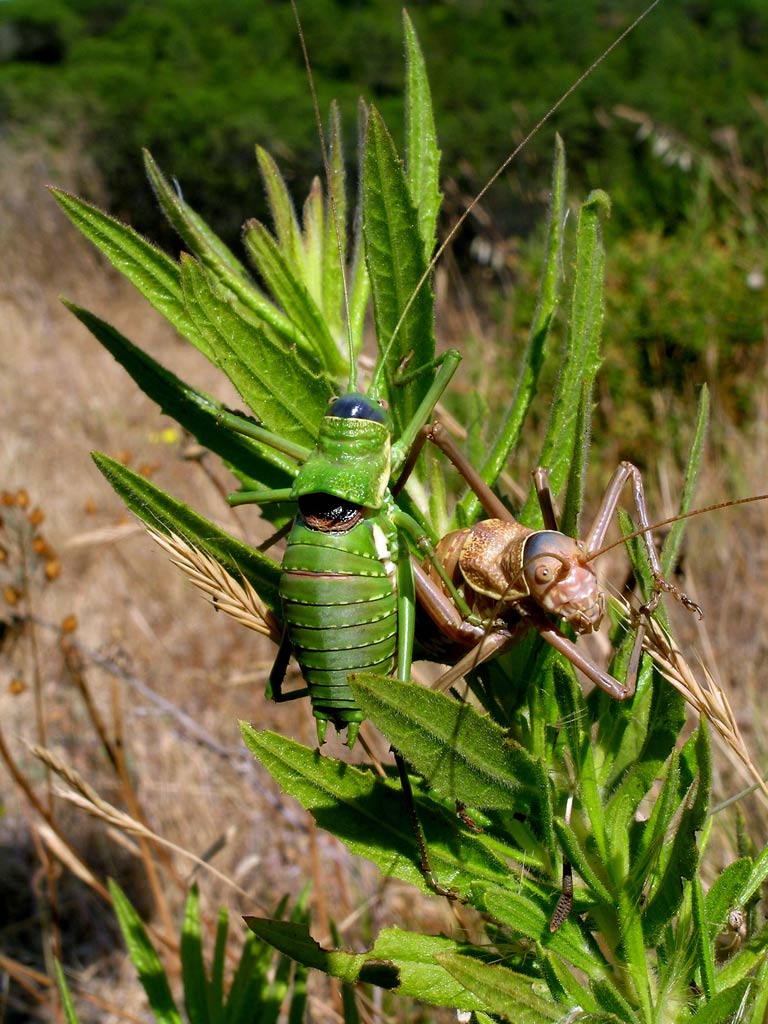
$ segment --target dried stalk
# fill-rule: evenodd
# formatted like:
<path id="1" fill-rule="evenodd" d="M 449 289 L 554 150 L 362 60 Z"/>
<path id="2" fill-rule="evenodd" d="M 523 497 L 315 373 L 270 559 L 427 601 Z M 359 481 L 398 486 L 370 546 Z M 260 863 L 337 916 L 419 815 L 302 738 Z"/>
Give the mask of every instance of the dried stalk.
<path id="1" fill-rule="evenodd" d="M 147 527 L 150 537 L 171 556 L 171 561 L 186 574 L 192 583 L 206 594 L 215 608 L 230 615 L 243 625 L 279 643 L 281 638 L 281 629 L 276 619 L 247 579 L 236 580 L 219 563 L 204 552 L 191 546 L 185 539 L 174 533 L 163 533 Z"/>
<path id="2" fill-rule="evenodd" d="M 58 795 L 115 829 L 144 839 L 165 847 L 188 858 L 214 875 L 252 904 L 254 898 L 239 886 L 229 877 L 190 851 L 185 849 L 158 835 L 141 822 L 115 807 L 99 795 L 78 773 L 48 749 L 35 746 L 31 752 L 57 775 L 70 788 L 66 790 L 56 791 Z"/>
<path id="3" fill-rule="evenodd" d="M 708 720 L 731 751 L 735 754 L 758 784 L 764 795 L 768 798 L 768 788 L 757 767 L 752 760 L 724 691 L 718 686 L 706 667 L 702 666 L 706 679 L 706 687 L 700 684 L 687 661 L 671 637 L 655 619 L 648 619 L 643 647 L 657 664 L 663 676 L 685 699 L 697 712 Z"/>

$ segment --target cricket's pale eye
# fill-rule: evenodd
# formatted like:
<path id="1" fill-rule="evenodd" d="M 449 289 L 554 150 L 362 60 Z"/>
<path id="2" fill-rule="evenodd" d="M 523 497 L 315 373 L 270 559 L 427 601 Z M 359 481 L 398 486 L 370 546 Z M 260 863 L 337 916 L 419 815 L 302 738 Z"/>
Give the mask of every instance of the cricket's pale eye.
<path id="1" fill-rule="evenodd" d="M 533 565 L 532 582 L 537 585 L 544 586 L 557 579 L 562 572 L 563 566 L 562 562 L 558 558 L 539 557 Z"/>

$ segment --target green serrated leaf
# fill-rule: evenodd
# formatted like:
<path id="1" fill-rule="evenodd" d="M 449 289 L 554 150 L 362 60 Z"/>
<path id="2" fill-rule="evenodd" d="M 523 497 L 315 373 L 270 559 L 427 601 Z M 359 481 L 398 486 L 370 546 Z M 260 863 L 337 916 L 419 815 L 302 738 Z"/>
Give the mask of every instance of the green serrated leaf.
<path id="1" fill-rule="evenodd" d="M 572 296 L 568 340 L 545 439 L 538 464 L 548 468 L 553 494 L 558 494 L 566 478 L 575 445 L 579 400 L 584 391 L 590 394 L 600 362 L 600 339 L 604 312 L 603 303 L 605 255 L 602 240 L 602 219 L 611 206 L 605 192 L 596 189 L 581 206 L 576 235 L 575 275 Z M 541 520 L 536 494 L 533 490 L 520 516 L 525 524 L 539 524 Z"/>
<path id="2" fill-rule="evenodd" d="M 334 389 L 319 368 L 242 316 L 234 306 L 219 294 L 199 264 L 189 257 L 182 256 L 182 280 L 187 308 L 198 329 L 205 338 L 219 365 L 236 387 L 247 404 L 267 429 L 294 442 L 311 447 L 316 439 L 318 427 Z"/>
<path id="3" fill-rule="evenodd" d="M 450 1006 L 466 1010 L 482 1009 L 482 1003 L 451 976 L 437 961 L 438 954 L 459 951 L 464 947 L 447 938 L 417 934 L 393 928 L 383 930 L 369 951 L 361 953 L 323 949 L 310 935 L 306 925 L 251 917 L 246 917 L 246 923 L 255 934 L 298 962 L 350 983 L 366 983 L 396 991 L 399 995 L 416 997 L 426 1002 L 441 1006 Z"/>
<path id="4" fill-rule="evenodd" d="M 755 984 L 751 979 L 744 979 L 730 988 L 718 993 L 699 1010 L 689 1018 L 690 1024 L 720 1024 L 731 1019 L 731 1015 L 735 1013 L 742 1004 L 748 989 Z"/>
<path id="5" fill-rule="evenodd" d="M 709 392 L 705 383 L 700 392 L 697 414 L 696 427 L 687 462 L 683 488 L 680 505 L 680 513 L 684 514 L 691 509 L 703 456 L 709 419 Z M 676 565 L 686 524 L 686 520 L 680 520 L 672 525 L 665 541 L 660 560 L 663 575 L 667 576 L 673 571 Z"/>
<path id="6" fill-rule="evenodd" d="M 181 287 L 180 268 L 172 259 L 133 230 L 89 203 L 59 189 L 51 189 L 53 196 L 73 223 L 148 300 L 180 333 L 212 361 L 216 361 L 206 339 L 201 336 L 187 312 Z"/>
<path id="7" fill-rule="evenodd" d="M 732 909 L 741 907 L 740 896 L 751 875 L 753 866 L 752 858 L 743 857 L 727 866 L 714 881 L 707 892 L 705 902 L 706 915 L 710 930 L 710 939 L 714 939 L 717 933 L 723 928 Z"/>
<path id="8" fill-rule="evenodd" d="M 165 177 L 148 150 L 143 149 L 145 170 L 154 193 L 169 223 L 204 265 L 215 274 L 219 280 L 225 281 L 232 276 L 257 291 L 246 269 L 222 241 L 185 201 L 178 189 L 174 189 Z"/>
<path id="9" fill-rule="evenodd" d="M 324 214 L 324 233 L 322 241 L 322 308 L 331 333 L 338 339 L 347 339 L 346 323 L 349 312 L 346 308 L 344 297 L 344 277 L 346 272 L 347 214 L 346 178 L 341 129 L 341 120 L 338 105 L 335 101 L 331 105 L 330 123 L 329 160 L 330 176 Z M 352 358 L 357 354 L 354 350 Z"/>
<path id="10" fill-rule="evenodd" d="M 90 312 L 66 301 L 64 305 L 81 321 L 132 377 L 147 396 L 158 404 L 162 412 L 172 417 L 204 446 L 224 459 L 246 490 L 262 488 L 284 488 L 290 485 L 296 473 L 296 463 L 276 450 L 223 427 L 217 418 L 225 409 L 224 405 L 181 380 L 132 343 L 113 327 Z"/>
<path id="11" fill-rule="evenodd" d="M 157 954 L 138 915 L 120 888 L 114 881 L 109 880 L 109 888 L 115 912 L 126 943 L 131 960 L 137 971 L 151 1008 L 159 1024 L 182 1024 L 182 1019 L 172 997 L 167 977 Z"/>
<path id="12" fill-rule="evenodd" d="M 156 196 L 167 218 L 189 249 L 227 292 L 273 330 L 289 344 L 306 345 L 306 341 L 300 331 L 257 286 L 244 266 L 205 222 L 184 200 L 178 191 L 167 181 L 147 150 L 144 153 L 146 171 Z"/>
<path id="13" fill-rule="evenodd" d="M 598 979 L 590 984 L 591 990 L 601 1009 L 604 1013 L 609 1015 L 609 1019 L 620 1021 L 624 1024 L 637 1024 L 638 1016 L 619 990 L 613 979 Z"/>
<path id="14" fill-rule="evenodd" d="M 363 180 L 363 227 L 367 263 L 372 287 L 379 359 L 370 392 L 377 397 L 382 391 L 383 381 L 393 380 L 405 357 L 411 356 L 410 371 L 430 366 L 434 358 L 435 345 L 431 289 L 426 281 L 416 290 L 426 271 L 423 242 L 419 233 L 418 218 L 412 202 L 403 170 L 392 140 L 378 111 L 372 107 L 369 117 L 364 155 Z M 429 388 L 432 375 L 426 372 L 411 380 L 408 385 L 389 389 L 388 394 L 396 435 L 409 423 Z"/>
<path id="15" fill-rule="evenodd" d="M 278 244 L 286 260 L 294 266 L 299 279 L 306 281 L 304 274 L 304 251 L 302 243 L 301 231 L 287 186 L 273 158 L 263 147 L 256 145 L 256 155 L 260 172 L 265 186 Z"/>
<path id="16" fill-rule="evenodd" d="M 258 270 L 288 316 L 299 332 L 297 340 L 305 355 L 320 365 L 325 373 L 336 379 L 346 376 L 348 363 L 330 333 L 327 322 L 310 291 L 306 277 L 297 277 L 297 268 L 289 259 L 263 224 L 253 219 L 246 222 L 243 233 L 244 244 Z"/>
<path id="17" fill-rule="evenodd" d="M 404 9 L 403 17 L 406 57 L 406 157 L 407 177 L 411 198 L 418 214 L 419 232 L 423 242 L 425 258 L 429 261 L 434 245 L 437 216 L 442 199 L 439 187 L 439 171 L 440 151 L 438 147 L 429 86 L 424 59 L 412 22 Z"/>
<path id="18" fill-rule="evenodd" d="M 573 537 L 580 537 L 580 522 L 591 430 L 592 394 L 591 389 L 585 381 L 578 399 L 573 435 L 573 449 L 566 481 L 566 490 L 562 505 L 562 513 L 559 529 L 567 535 Z"/>
<path id="19" fill-rule="evenodd" d="M 315 177 L 311 184 L 309 193 L 304 203 L 302 220 L 303 226 L 303 240 L 306 288 L 324 318 L 322 287 L 323 275 L 323 245 L 325 233 L 325 214 L 322 189 L 319 178 Z"/>
<path id="20" fill-rule="evenodd" d="M 563 850 L 563 854 L 595 896 L 607 904 L 612 904 L 614 898 L 610 891 L 594 870 L 586 851 L 573 829 L 562 819 L 556 817 L 554 823 L 558 840 Z"/>
<path id="21" fill-rule="evenodd" d="M 429 891 L 419 866 L 419 855 L 404 797 L 398 783 L 378 778 L 374 774 L 324 756 L 285 737 L 266 732 L 257 732 L 244 722 L 241 726 L 246 744 L 284 789 L 312 813 L 319 826 L 332 833 L 354 853 L 375 862 L 382 871 Z M 426 839 L 433 873 L 440 885 L 456 887 L 463 894 L 478 879 L 501 882 L 508 878 L 508 867 L 490 851 L 482 836 L 465 833 L 443 808 L 419 793 L 414 792 L 417 809 Z"/>
<path id="22" fill-rule="evenodd" d="M 511 929 L 539 943 L 549 953 L 557 955 L 592 979 L 602 978 L 606 974 L 607 963 L 587 931 L 582 931 L 577 923 L 568 918 L 555 933 L 550 933 L 549 922 L 553 909 L 543 897 L 537 898 L 530 892 L 524 893 L 487 885 L 477 884 L 474 889 L 477 906 Z"/>
<path id="23" fill-rule="evenodd" d="M 518 444 L 528 410 L 537 391 L 540 373 L 548 354 L 547 343 L 550 328 L 557 310 L 562 276 L 562 251 L 565 217 L 565 181 L 566 177 L 565 152 L 561 137 L 557 134 L 552 176 L 552 191 L 548 214 L 548 223 L 544 267 L 539 288 L 538 302 L 531 325 L 528 342 L 513 399 L 507 411 L 498 434 L 480 469 L 481 478 L 492 487 Z M 471 491 L 461 502 L 462 522 L 473 522 L 479 514 L 480 505 L 476 496 Z"/>
<path id="24" fill-rule="evenodd" d="M 685 883 L 691 879 L 698 870 L 700 857 L 696 836 L 706 817 L 711 776 L 711 764 L 706 726 L 702 720 L 696 740 L 696 747 L 699 775 L 694 796 L 683 812 L 670 847 L 663 876 L 643 911 L 643 927 L 647 943 L 651 946 L 657 942 L 662 930 L 678 910 L 683 897 Z"/>
<path id="25" fill-rule="evenodd" d="M 692 946 L 694 950 L 702 987 L 706 998 L 711 999 L 715 989 L 715 973 L 714 950 L 710 935 L 710 928 L 706 913 L 703 887 L 699 876 L 695 874 L 691 881 L 691 894 L 693 929 L 694 933 Z"/>
<path id="26" fill-rule="evenodd" d="M 762 970 L 768 959 L 768 921 L 756 933 L 750 937 L 747 945 L 730 957 L 725 964 L 720 967 L 716 976 L 716 983 L 718 990 L 727 988 L 746 977 Z"/>
<path id="27" fill-rule="evenodd" d="M 228 534 L 183 503 L 176 500 L 146 479 L 101 453 L 93 453 L 94 462 L 131 511 L 140 517 L 147 525 L 164 533 L 175 533 L 186 540 L 191 546 L 207 553 L 223 566 L 237 580 L 247 579 L 271 611 L 280 618 L 280 601 L 277 590 L 280 568 L 274 561 Z"/>
<path id="28" fill-rule="evenodd" d="M 211 975 L 208 990 L 208 1001 L 209 1017 L 211 1024 L 223 1024 L 224 1016 L 224 975 L 226 959 L 226 950 L 228 931 L 228 913 L 226 908 L 221 908 L 219 912 L 211 968 Z"/>
<path id="29" fill-rule="evenodd" d="M 526 803 L 547 788 L 546 774 L 540 763 L 523 748 L 506 738 L 504 731 L 488 718 L 480 715 L 469 705 L 417 685 L 361 672 L 350 677 L 350 685 L 362 709 L 413 767 L 428 780 L 429 785 L 442 794 L 477 808 L 518 810 L 523 796 L 527 796 Z"/>
<path id="30" fill-rule="evenodd" d="M 513 1024 L 543 1024 L 562 1019 L 562 1008 L 552 1004 L 545 985 L 541 982 L 497 964 L 489 964 L 472 957 L 453 952 L 443 952 L 435 956 L 436 961 L 448 971 L 463 987 L 477 996 L 489 1012 L 499 1015 Z"/>
<path id="31" fill-rule="evenodd" d="M 362 346 L 366 315 L 370 293 L 370 281 L 365 254 L 365 244 L 363 230 L 363 173 L 368 117 L 368 109 L 364 100 L 360 98 L 358 109 L 358 193 L 353 228 L 353 242 L 349 294 L 349 326 L 352 334 L 356 355 Z"/>

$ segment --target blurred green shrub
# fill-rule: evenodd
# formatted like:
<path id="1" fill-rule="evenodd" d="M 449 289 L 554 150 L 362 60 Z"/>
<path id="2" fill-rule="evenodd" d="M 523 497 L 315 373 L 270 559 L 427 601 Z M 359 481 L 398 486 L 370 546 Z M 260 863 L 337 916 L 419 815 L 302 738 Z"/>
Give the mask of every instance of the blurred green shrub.
<path id="1" fill-rule="evenodd" d="M 7 130 L 25 126 L 63 143 L 75 131 L 84 132 L 112 193 L 113 209 L 130 209 L 139 228 L 152 216 L 134 154 L 144 145 L 181 181 L 188 199 L 231 238 L 239 228 L 244 211 L 260 215 L 261 194 L 254 175 L 254 139 L 294 167 L 299 192 L 304 191 L 316 161 L 316 138 L 295 26 L 287 3 L 224 0 L 214 8 L 200 0 L 8 0 L 0 6 L 0 116 Z M 745 162 L 763 163 L 764 118 L 749 96 L 762 96 L 768 47 L 768 10 L 762 0 L 712 0 L 708 3 L 664 3 L 582 85 L 557 116 L 557 127 L 568 143 L 572 165 L 583 169 L 575 190 L 608 186 L 614 199 L 614 218 L 638 225 L 653 217 L 672 225 L 685 216 L 694 182 L 655 157 L 634 126 L 615 116 L 614 103 L 649 112 L 656 120 L 686 133 L 695 145 L 708 146 L 713 126 L 729 125 L 737 132 Z M 414 1 L 412 11 L 430 65 L 445 161 L 470 193 L 581 72 L 644 6 L 576 0 L 488 0 L 480 5 Z M 337 96 L 350 126 L 359 89 L 374 100 L 388 121 L 397 122 L 401 44 L 388 0 L 352 4 L 337 0 L 313 0 L 301 8 L 322 107 Z M 497 190 L 488 209 L 502 231 L 525 234 L 539 218 L 544 203 L 539 184 L 547 179 L 552 140 L 545 130 L 516 166 L 514 197 Z"/>

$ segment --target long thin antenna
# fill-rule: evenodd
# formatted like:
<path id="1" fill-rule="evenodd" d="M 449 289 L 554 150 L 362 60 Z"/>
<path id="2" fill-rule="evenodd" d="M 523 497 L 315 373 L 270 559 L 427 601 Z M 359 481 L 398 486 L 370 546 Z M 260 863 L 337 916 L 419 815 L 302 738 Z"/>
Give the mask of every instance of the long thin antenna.
<path id="1" fill-rule="evenodd" d="M 692 518 L 710 512 L 764 500 L 768 499 L 768 493 L 730 500 L 713 504 L 671 517 L 662 520 L 623 536 L 619 539 L 593 552 L 588 553 L 588 562 L 626 542 L 654 531 L 661 527 Z"/>
<path id="2" fill-rule="evenodd" d="M 549 120 L 580 85 L 651 12 L 662 0 L 654 0 L 651 4 L 610 44 L 600 56 L 593 61 L 540 119 L 517 146 L 500 165 L 480 191 L 467 207 L 436 251 L 406 304 L 383 354 L 380 365 L 384 365 L 398 333 L 418 294 L 445 250 L 470 214 L 510 164 L 528 143 Z"/>
<path id="3" fill-rule="evenodd" d="M 307 74 L 321 149 L 322 159 L 326 180 L 340 264 L 349 356 L 349 391 L 355 390 L 357 382 L 357 370 L 354 357 L 354 346 L 352 336 L 349 298 L 347 285 L 344 252 L 337 207 L 333 186 L 331 169 L 322 122 L 312 68 L 309 57 L 296 0 L 290 0 Z"/>

